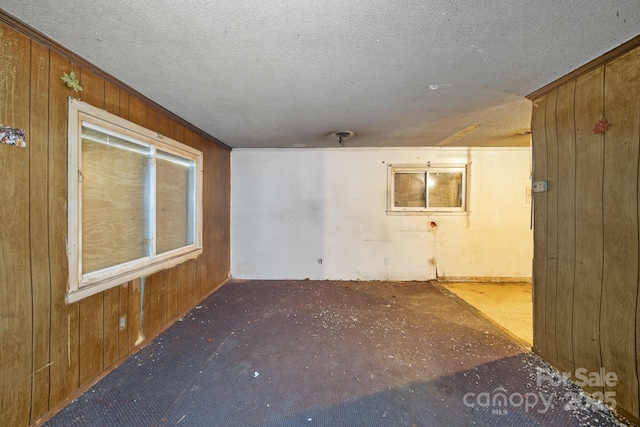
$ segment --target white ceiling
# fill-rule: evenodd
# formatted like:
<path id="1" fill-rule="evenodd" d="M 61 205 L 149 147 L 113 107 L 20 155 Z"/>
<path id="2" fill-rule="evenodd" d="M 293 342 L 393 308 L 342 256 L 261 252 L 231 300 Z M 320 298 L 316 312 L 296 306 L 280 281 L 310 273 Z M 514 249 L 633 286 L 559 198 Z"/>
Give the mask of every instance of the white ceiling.
<path id="1" fill-rule="evenodd" d="M 231 147 L 337 146 L 331 131 L 347 129 L 356 133 L 344 146 L 409 146 L 452 145 L 490 146 L 529 145 L 529 137 L 520 133 L 529 126 L 531 107 L 525 96 L 637 35 L 640 30 L 640 0 L 311 0 L 181 0 L 88 2 L 80 0 L 3 0 L 1 8 Z M 452 137 L 470 126 L 479 127 L 459 138 Z"/>

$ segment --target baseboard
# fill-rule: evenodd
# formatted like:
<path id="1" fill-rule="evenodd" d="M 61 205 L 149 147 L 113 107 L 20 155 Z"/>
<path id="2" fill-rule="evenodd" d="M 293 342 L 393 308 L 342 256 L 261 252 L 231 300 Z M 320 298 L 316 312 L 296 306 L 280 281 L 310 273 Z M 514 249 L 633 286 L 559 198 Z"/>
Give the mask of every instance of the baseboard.
<path id="1" fill-rule="evenodd" d="M 435 279 L 439 282 L 457 282 L 492 283 L 532 283 L 532 277 L 514 277 L 492 276 L 481 276 L 483 277 L 475 276 L 440 276 Z"/>

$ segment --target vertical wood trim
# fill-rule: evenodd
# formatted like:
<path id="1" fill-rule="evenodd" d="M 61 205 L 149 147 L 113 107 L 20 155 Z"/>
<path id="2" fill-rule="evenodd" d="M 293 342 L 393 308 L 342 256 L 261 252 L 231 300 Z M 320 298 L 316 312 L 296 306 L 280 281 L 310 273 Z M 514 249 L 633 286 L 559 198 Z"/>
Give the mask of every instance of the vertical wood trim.
<path id="1" fill-rule="evenodd" d="M 140 295 L 142 295 L 143 301 L 143 307 L 141 315 L 142 317 L 142 328 L 141 332 L 144 337 L 148 339 L 151 335 L 150 324 L 150 308 L 151 306 L 150 301 L 151 293 L 151 289 L 150 285 L 153 281 L 152 276 L 148 276 L 145 278 L 144 293 Z"/>
<path id="2" fill-rule="evenodd" d="M 166 283 L 167 289 L 168 298 L 167 319 L 172 319 L 176 317 L 179 313 L 178 306 L 178 267 L 173 267 L 168 270 L 168 279 Z"/>
<path id="3" fill-rule="evenodd" d="M 148 277 L 145 286 L 149 288 L 149 311 L 145 315 L 149 320 L 149 336 L 155 334 L 155 332 L 161 329 L 162 325 L 162 305 L 160 287 L 161 289 L 161 283 L 159 279 L 161 279 L 160 274 L 156 273 Z"/>
<path id="4" fill-rule="evenodd" d="M 199 294 L 197 287 L 197 278 L 196 274 L 197 264 L 196 260 L 189 261 L 187 267 L 186 288 L 186 300 L 188 306 L 192 306 L 198 300 Z M 186 130 L 184 137 L 187 144 L 201 151 L 202 151 L 199 141 L 199 136 L 190 130 Z M 204 174 L 203 176 L 203 182 L 204 180 Z"/>
<path id="5" fill-rule="evenodd" d="M 161 135 L 170 137 L 171 123 L 168 117 L 161 115 L 157 117 L 157 132 Z"/>
<path id="6" fill-rule="evenodd" d="M 129 314 L 129 282 L 118 287 L 119 293 L 119 323 L 121 318 L 125 318 L 125 328 L 119 328 L 118 339 L 119 356 L 124 357 L 129 351 L 129 328 L 126 326 L 130 323 Z"/>
<path id="7" fill-rule="evenodd" d="M 185 280 L 187 285 L 187 306 L 192 307 L 195 302 L 198 301 L 198 296 L 196 293 L 196 274 L 197 262 L 194 260 L 192 260 L 187 263 L 186 276 Z"/>
<path id="8" fill-rule="evenodd" d="M 129 289 L 128 324 L 127 322 L 129 344 L 128 345 L 129 350 L 135 348 L 140 332 L 140 311 L 141 281 L 139 278 L 130 282 Z"/>
<path id="9" fill-rule="evenodd" d="M 573 305 L 573 331 L 574 363 L 576 368 L 585 368 L 590 372 L 598 372 L 602 365 L 600 354 L 600 307 L 602 287 L 603 239 L 603 226 L 602 209 L 604 162 L 604 137 L 591 131 L 597 119 L 603 114 L 604 102 L 604 67 L 601 67 L 577 79 L 576 84 L 576 211 L 575 215 L 576 233 L 575 245 L 576 251 L 574 300 Z M 590 392 L 603 391 L 602 387 L 586 387 Z"/>
<path id="10" fill-rule="evenodd" d="M 68 116 L 67 99 L 73 92 L 62 83 L 60 76 L 71 71 L 79 73 L 79 69 L 57 54 L 51 53 L 50 58 L 49 103 L 49 246 L 52 314 L 51 312 L 50 393 L 49 407 L 54 407 L 79 387 L 79 304 L 67 305 L 65 301 L 68 276 L 68 263 L 66 251 L 67 225 L 67 123 Z"/>
<path id="11" fill-rule="evenodd" d="M 120 91 L 119 102 L 119 116 L 123 118 L 129 120 L 130 104 L 129 96 L 126 92 Z"/>
<path id="12" fill-rule="evenodd" d="M 203 207 L 205 212 L 209 212 L 208 216 L 210 220 L 203 225 L 204 247 L 209 249 L 199 260 L 198 281 L 202 294 L 207 294 L 214 290 L 217 285 L 227 279 L 229 272 L 229 261 L 230 257 L 229 246 L 224 243 L 229 237 L 230 230 L 228 226 L 221 224 L 229 224 L 230 206 L 230 153 L 223 153 L 219 150 L 214 150 L 212 145 L 204 142 L 202 147 L 205 153 L 204 175 L 210 177 L 203 182 Z"/>
<path id="13" fill-rule="evenodd" d="M 564 372 L 574 372 L 573 359 L 572 323 L 573 319 L 573 297 L 575 273 L 575 138 L 575 81 L 571 81 L 558 88 L 558 94 L 556 114 L 558 135 L 558 174 L 557 178 L 558 246 L 558 278 L 556 286 L 556 334 L 557 366 Z"/>
<path id="14" fill-rule="evenodd" d="M 102 372 L 104 368 L 104 293 L 100 293 L 79 301 L 80 321 L 80 374 L 79 381 L 81 385 L 88 382 Z M 104 81 L 94 74 L 85 70 L 81 70 L 80 77 L 80 83 L 83 88 L 82 95 L 84 101 L 99 108 L 104 108 L 105 90 Z"/>
<path id="15" fill-rule="evenodd" d="M 128 341 L 128 337 L 124 337 L 125 331 L 120 331 L 119 324 L 122 308 L 120 302 L 120 286 L 106 290 L 104 293 L 104 365 L 106 369 L 117 361 L 121 355 L 120 342 Z M 120 109 L 120 92 L 118 88 L 109 82 L 105 82 L 104 91 L 104 109 L 113 114 L 119 115 Z"/>
<path id="16" fill-rule="evenodd" d="M 168 324 L 170 320 L 169 313 L 169 291 L 171 287 L 171 283 L 169 283 L 169 270 L 165 270 L 155 274 L 154 284 L 156 296 L 157 294 L 157 304 L 159 301 L 159 312 L 154 312 L 152 315 L 152 324 L 154 328 L 158 319 L 160 322 L 160 328 Z M 171 137 L 171 120 L 167 117 L 163 115 L 158 116 L 157 125 L 158 133 L 164 136 Z"/>
<path id="17" fill-rule="evenodd" d="M 548 189 L 547 196 L 548 203 L 547 208 L 547 265 L 545 313 L 546 318 L 545 323 L 546 353 L 550 360 L 555 364 L 557 360 L 556 326 L 556 316 L 558 256 L 558 183 L 557 179 L 558 173 L 558 157 L 557 136 L 556 117 L 557 89 L 547 95 L 546 114 L 547 164 Z"/>
<path id="18" fill-rule="evenodd" d="M 177 299 L 178 313 L 184 313 L 187 309 L 187 273 L 188 263 L 183 263 L 176 266 L 177 272 L 176 282 L 177 288 Z"/>
<path id="19" fill-rule="evenodd" d="M 602 360 L 607 369 L 616 373 L 620 381 L 615 389 L 617 403 L 638 418 L 638 384 L 636 346 L 636 306 L 638 294 L 638 196 L 639 126 L 638 117 L 640 110 L 640 48 L 613 61 L 605 67 L 605 116 L 611 124 L 605 135 L 603 212 L 604 216 L 604 254 L 602 308 L 601 314 Z"/>
<path id="20" fill-rule="evenodd" d="M 158 133 L 158 114 L 157 110 L 150 108 L 148 108 L 147 113 L 147 128 Z"/>
<path id="21" fill-rule="evenodd" d="M 160 286 L 160 291 L 161 311 L 160 309 L 161 323 L 162 327 L 166 326 L 170 322 L 169 311 L 169 297 L 168 295 L 170 286 L 169 279 L 169 270 L 164 270 L 158 273 L 161 285 Z"/>
<path id="22" fill-rule="evenodd" d="M 30 419 L 33 354 L 32 292 L 31 282 L 29 212 L 29 199 L 30 149 L 0 143 L 0 201 L 0 249 L 0 335 L 2 339 L 2 350 L 0 354 L 0 425 L 27 425 Z M 30 120 L 30 39 L 0 26 L 0 77 L 0 119 L 4 125 L 29 130 Z"/>
<path id="23" fill-rule="evenodd" d="M 134 123 L 147 128 L 147 105 L 140 100 L 134 97 L 130 97 L 130 101 L 129 106 L 130 106 L 129 115 L 129 120 Z"/>
<path id="24" fill-rule="evenodd" d="M 200 271 L 210 250 L 208 243 L 208 237 L 206 234 L 209 229 L 209 220 L 203 220 L 202 229 L 202 237 L 203 253 L 199 258 L 195 260 L 194 273 L 195 284 L 194 287 L 194 294 L 197 301 L 204 295 L 201 285 L 201 276 Z M 193 146 L 203 152 L 203 169 L 202 198 L 203 196 L 202 205 L 203 213 L 209 215 L 213 215 L 213 212 L 207 210 L 206 203 L 208 197 L 207 190 L 209 185 L 208 181 L 214 179 L 204 172 L 207 163 L 211 161 L 210 151 L 204 142 L 203 139 L 196 135 L 191 142 Z"/>
<path id="25" fill-rule="evenodd" d="M 173 139 L 178 141 L 182 141 L 183 139 L 184 127 L 174 120 L 169 121 L 170 125 L 169 132 L 168 136 Z"/>
<path id="26" fill-rule="evenodd" d="M 634 135 L 630 139 L 631 143 L 640 147 L 640 79 L 638 69 L 640 66 L 640 47 L 631 54 L 631 61 L 635 63 L 635 75 L 632 75 L 631 81 L 634 86 L 635 102 L 634 108 L 635 118 L 633 114 L 629 114 L 628 119 L 635 122 Z M 636 314 L 635 323 L 635 350 L 636 386 L 636 405 L 629 410 L 636 418 L 640 417 L 638 414 L 640 411 L 639 403 L 640 399 L 640 273 L 639 271 L 638 284 L 636 290 L 637 295 L 635 309 Z M 638 166 L 639 173 L 638 180 L 638 226 L 639 230 L 638 241 L 640 247 L 640 163 Z M 640 270 L 640 257 L 637 264 Z"/>
<path id="27" fill-rule="evenodd" d="M 49 411 L 49 381 L 50 321 L 51 303 L 49 274 L 48 235 L 48 155 L 48 103 L 49 81 L 49 52 L 44 46 L 32 41 L 31 43 L 30 122 L 27 146 L 30 152 L 29 216 L 30 232 L 31 276 L 33 314 L 33 364 L 31 410 L 31 423 Z"/>
<path id="28" fill-rule="evenodd" d="M 82 94 L 82 100 L 98 108 L 104 109 L 105 105 L 105 85 L 104 81 L 94 74 L 86 70 L 81 70 L 80 78 L 80 82 L 83 89 Z"/>
<path id="29" fill-rule="evenodd" d="M 230 244 L 225 242 L 230 242 L 231 202 L 231 172 L 230 151 L 226 152 L 222 150 L 216 149 L 219 169 L 224 172 L 220 176 L 218 197 L 219 203 L 212 199 L 211 203 L 220 213 L 219 219 L 216 223 L 216 230 L 213 231 L 219 230 L 219 240 L 218 238 L 219 256 L 211 261 L 219 265 L 220 273 L 215 286 L 218 286 L 230 277 Z M 216 207 L 217 203 L 221 206 Z"/>
<path id="30" fill-rule="evenodd" d="M 546 340 L 546 281 L 547 252 L 546 248 L 547 240 L 547 216 L 548 192 L 533 193 L 534 213 L 534 254 L 533 277 L 533 347 L 538 353 L 546 355 L 547 351 Z M 547 181 L 547 161 L 546 118 L 546 103 L 547 99 L 546 95 L 533 102 L 532 121 L 532 145 L 533 167 L 533 181 Z"/>
<path id="31" fill-rule="evenodd" d="M 104 319 L 103 323 L 104 331 L 103 335 L 104 339 L 104 355 L 103 357 L 105 369 L 114 364 L 120 358 L 118 345 L 119 333 L 119 287 L 115 287 L 104 291 Z"/>
<path id="32" fill-rule="evenodd" d="M 86 298 L 79 302 L 80 329 L 79 342 L 80 353 L 79 354 L 80 361 L 79 370 L 79 385 L 85 384 L 102 372 L 104 368 L 103 349 L 104 344 L 103 335 L 104 326 L 103 307 L 103 292 Z"/>
<path id="33" fill-rule="evenodd" d="M 120 109 L 120 93 L 118 88 L 106 82 L 104 88 L 105 92 L 104 101 L 104 109 L 112 114 L 119 115 Z"/>
<path id="34" fill-rule="evenodd" d="M 206 257 L 203 261 L 199 275 L 201 292 L 206 295 L 211 288 L 211 281 L 215 280 L 215 277 L 218 269 L 216 265 L 209 261 L 218 253 L 217 242 L 219 237 L 215 235 L 213 224 L 204 224 L 203 231 L 203 236 L 207 237 L 203 244 L 210 249 Z M 205 158 L 206 162 L 203 165 L 204 175 L 216 177 L 203 183 L 203 207 L 205 211 L 210 212 L 216 224 L 220 215 L 212 204 L 212 199 L 215 199 L 219 191 L 220 175 L 222 171 L 218 170 L 216 167 L 218 163 L 217 153 L 210 153 L 212 154 Z"/>
<path id="35" fill-rule="evenodd" d="M 178 273 L 178 267 L 169 268 L 167 275 L 168 279 L 167 284 L 167 290 L 168 294 L 167 299 L 168 304 L 167 313 L 167 319 L 174 319 L 180 312 L 178 309 L 178 295 L 180 286 L 178 282 L 179 278 Z M 171 120 L 169 126 L 169 137 L 174 139 L 177 141 L 184 141 L 184 127 L 174 120 Z"/>

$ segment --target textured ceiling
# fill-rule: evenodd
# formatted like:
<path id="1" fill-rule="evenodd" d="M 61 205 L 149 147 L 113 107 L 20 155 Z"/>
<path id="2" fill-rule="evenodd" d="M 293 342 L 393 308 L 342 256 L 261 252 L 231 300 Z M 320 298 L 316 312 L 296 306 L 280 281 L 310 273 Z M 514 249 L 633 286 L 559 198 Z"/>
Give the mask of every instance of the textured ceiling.
<path id="1" fill-rule="evenodd" d="M 344 146 L 407 146 L 454 145 L 490 146 L 529 145 L 529 136 L 519 134 L 529 126 L 531 106 L 524 96 L 636 36 L 640 28 L 640 0 L 330 0 L 318 1 L 286 0 L 183 0 L 88 2 L 80 0 L 3 0 L 1 8 L 231 147 L 290 147 L 295 144 L 310 147 L 338 145 L 331 131 L 347 129 L 356 133 Z"/>

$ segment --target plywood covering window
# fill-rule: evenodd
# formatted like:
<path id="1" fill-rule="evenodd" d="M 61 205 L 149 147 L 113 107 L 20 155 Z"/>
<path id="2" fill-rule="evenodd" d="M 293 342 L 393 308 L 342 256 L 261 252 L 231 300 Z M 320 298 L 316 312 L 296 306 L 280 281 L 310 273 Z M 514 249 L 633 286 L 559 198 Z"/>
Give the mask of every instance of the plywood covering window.
<path id="1" fill-rule="evenodd" d="M 402 165 L 402 166 L 389 166 L 388 212 L 466 212 L 467 165 L 439 166 Z"/>
<path id="2" fill-rule="evenodd" d="M 202 252 L 201 237 L 201 205 L 202 153 L 192 148 L 80 101 L 69 99 L 69 174 L 68 181 L 69 201 L 68 238 L 69 274 L 70 278 L 67 300 L 72 302 L 135 278 L 147 275 L 195 257 Z"/>

